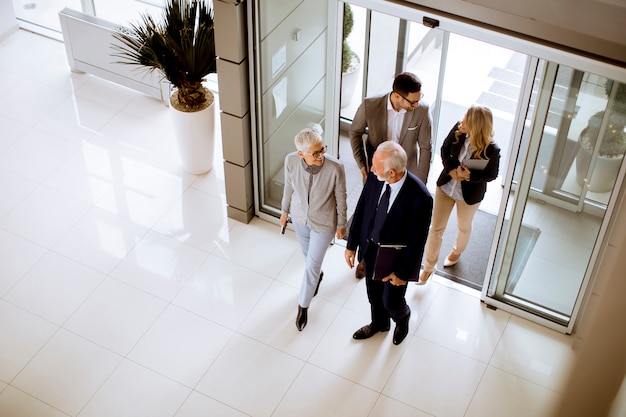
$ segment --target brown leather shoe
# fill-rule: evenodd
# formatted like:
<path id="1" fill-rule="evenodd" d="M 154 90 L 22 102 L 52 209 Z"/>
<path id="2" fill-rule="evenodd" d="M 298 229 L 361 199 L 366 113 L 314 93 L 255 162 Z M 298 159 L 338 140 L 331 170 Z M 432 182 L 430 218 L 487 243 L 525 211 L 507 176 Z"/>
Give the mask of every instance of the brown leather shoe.
<path id="1" fill-rule="evenodd" d="M 355 276 L 357 279 L 361 279 L 365 277 L 365 270 L 364 261 L 360 261 L 356 268 L 355 275 Z"/>

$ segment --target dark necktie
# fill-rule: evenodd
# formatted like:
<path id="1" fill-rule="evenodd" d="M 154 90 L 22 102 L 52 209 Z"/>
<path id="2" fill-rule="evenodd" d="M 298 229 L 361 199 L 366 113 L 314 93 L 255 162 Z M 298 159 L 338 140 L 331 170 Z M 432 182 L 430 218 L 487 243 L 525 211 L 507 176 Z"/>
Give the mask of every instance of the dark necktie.
<path id="1" fill-rule="evenodd" d="M 378 204 L 375 215 L 371 236 L 372 241 L 376 243 L 380 243 L 380 232 L 384 223 L 386 218 L 389 205 L 390 196 L 391 190 L 389 184 L 386 184 L 386 188 Z"/>

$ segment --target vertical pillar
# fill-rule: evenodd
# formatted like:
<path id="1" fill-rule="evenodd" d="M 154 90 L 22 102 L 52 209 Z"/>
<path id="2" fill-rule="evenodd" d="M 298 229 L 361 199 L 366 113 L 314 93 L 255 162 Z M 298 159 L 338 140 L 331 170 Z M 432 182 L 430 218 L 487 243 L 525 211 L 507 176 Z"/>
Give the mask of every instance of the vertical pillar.
<path id="1" fill-rule="evenodd" d="M 0 41 L 19 29 L 19 26 L 17 22 L 13 4 L 11 0 L 0 0 Z"/>
<path id="2" fill-rule="evenodd" d="M 216 53 L 218 57 L 217 68 L 220 102 L 221 134 L 223 147 L 227 211 L 229 217 L 248 224 L 254 215 L 254 199 L 252 157 L 252 146 L 248 70 L 246 6 L 244 0 L 214 0 Z"/>

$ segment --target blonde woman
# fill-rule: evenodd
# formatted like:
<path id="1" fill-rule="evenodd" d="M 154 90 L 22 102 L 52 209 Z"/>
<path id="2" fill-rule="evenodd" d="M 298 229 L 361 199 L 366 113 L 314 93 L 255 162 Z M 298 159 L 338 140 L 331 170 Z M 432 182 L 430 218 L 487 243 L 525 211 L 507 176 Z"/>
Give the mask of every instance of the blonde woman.
<path id="1" fill-rule="evenodd" d="M 441 150 L 443 169 L 437 181 L 432 220 L 425 249 L 424 268 L 416 285 L 424 285 L 436 269 L 444 233 L 452 209 L 456 206 L 458 229 L 456 240 L 452 249 L 445 259 L 444 266 L 452 266 L 458 262 L 470 239 L 473 218 L 483 199 L 487 188 L 487 183 L 498 177 L 500 154 L 500 149 L 493 139 L 493 117 L 490 108 L 474 105 L 468 109 L 461 122 L 456 123 L 444 141 Z"/>

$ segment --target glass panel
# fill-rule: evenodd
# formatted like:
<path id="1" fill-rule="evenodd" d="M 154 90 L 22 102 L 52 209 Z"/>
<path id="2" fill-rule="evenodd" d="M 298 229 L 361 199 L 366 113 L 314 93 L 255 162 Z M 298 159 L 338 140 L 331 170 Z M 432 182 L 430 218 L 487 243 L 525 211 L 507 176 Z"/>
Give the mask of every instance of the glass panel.
<path id="1" fill-rule="evenodd" d="M 165 4 L 165 0 L 93 0 L 96 16 L 116 24 L 125 25 L 135 20 L 143 13 L 148 13 L 159 17 Z"/>
<path id="2" fill-rule="evenodd" d="M 606 205 L 618 175 L 626 147 L 626 134 L 624 130 L 626 123 L 626 85 L 614 82 L 605 78 L 585 73 L 577 101 L 578 112 L 572 123 L 571 136 L 576 139 L 579 144 L 575 168 L 568 177 L 568 181 L 563 188 L 574 192 L 583 189 L 587 198 Z"/>
<path id="3" fill-rule="evenodd" d="M 368 12 L 365 8 L 345 3 L 344 14 L 343 37 L 341 92 L 340 98 L 341 108 L 340 117 L 350 120 L 352 120 L 360 103 L 363 96 L 363 81 L 365 52 L 368 24 Z"/>
<path id="4" fill-rule="evenodd" d="M 76 0 L 12 0 L 17 18 L 27 23 L 46 29 L 61 33 L 61 29 L 58 12 L 67 7 L 84 13 L 91 14 L 91 10 L 95 9 L 95 15 L 110 22 L 121 24 L 126 24 L 139 16 L 139 14 L 144 12 L 153 13 L 159 13 L 165 3 L 165 0 L 96 0 L 92 1 Z M 83 9 L 83 3 L 87 6 Z"/>
<path id="5" fill-rule="evenodd" d="M 597 210 L 592 214 L 576 210 L 577 205 L 557 205 L 555 200 L 542 198 L 540 192 L 551 193 L 562 201 L 571 200 L 575 202 L 598 185 L 593 182 L 598 162 L 578 162 L 588 141 L 591 158 L 612 149 L 612 160 L 617 161 L 616 172 L 601 175 L 607 202 L 614 185 L 626 146 L 625 122 L 621 117 L 624 107 L 622 86 L 604 78 L 563 66 L 541 62 L 535 84 L 519 152 L 516 159 L 515 174 L 519 187 L 510 189 L 493 275 L 499 278 L 490 282 L 488 295 L 564 326 L 568 326 L 595 248 L 601 240 L 599 234 L 606 210 Z M 602 143 L 607 141 L 611 144 L 600 151 Z M 526 190 L 533 187 L 534 194 Z M 528 178 L 524 172 L 532 172 Z"/>
<path id="6" fill-rule="evenodd" d="M 467 108 L 473 104 L 479 104 L 490 108 L 493 112 L 495 140 L 501 148 L 500 177 L 505 177 L 515 117 L 527 56 L 518 52 L 455 34 L 450 34 L 444 77 L 442 84 L 442 99 L 437 132 L 434 136 L 437 141 L 434 145 L 435 157 L 430 171 L 438 175 L 442 168 L 439 153 L 439 147 L 455 123 L 461 120 Z M 481 204 L 482 208 L 497 214 L 501 197 L 501 179 L 488 183 L 487 201 Z"/>
<path id="7" fill-rule="evenodd" d="M 18 19 L 44 29 L 52 30 L 59 33 L 61 32 L 60 20 L 57 13 L 66 7 L 76 10 L 82 11 L 81 0 L 13 0 L 14 11 Z"/>
<path id="8" fill-rule="evenodd" d="M 275 216 L 279 211 L 284 187 L 283 163 L 286 155 L 295 150 L 293 140 L 296 133 L 313 123 L 320 124 L 325 131 L 327 50 L 328 3 L 311 0 L 288 2 L 276 0 L 258 0 L 255 5 L 261 23 L 256 34 L 255 47 L 260 67 L 255 71 L 257 79 L 256 100 L 257 143 L 259 202 L 261 211 Z M 299 37 L 294 36 L 294 28 L 299 28 Z M 277 12 L 282 18 L 277 18 L 273 12 Z"/>

